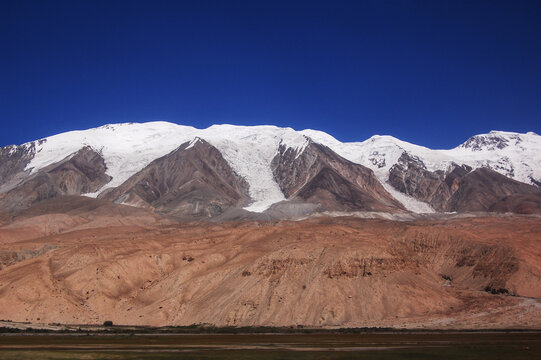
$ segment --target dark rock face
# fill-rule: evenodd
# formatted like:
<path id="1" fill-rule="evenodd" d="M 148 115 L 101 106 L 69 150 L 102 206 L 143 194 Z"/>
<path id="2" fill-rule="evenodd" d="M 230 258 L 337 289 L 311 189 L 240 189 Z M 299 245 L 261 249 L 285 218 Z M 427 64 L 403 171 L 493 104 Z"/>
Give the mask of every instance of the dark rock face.
<path id="1" fill-rule="evenodd" d="M 390 169 L 389 176 L 389 183 L 398 190 L 415 198 L 430 204 L 435 209 L 439 211 L 445 211 L 448 200 L 457 189 L 459 180 L 472 169 L 466 165 L 460 166 L 455 164 L 448 172 L 440 171 L 432 172 L 426 169 L 425 164 L 419 159 L 404 152 L 399 159 L 397 163 Z"/>
<path id="2" fill-rule="evenodd" d="M 532 195 L 540 193 L 538 189 L 534 186 L 516 181 L 487 168 L 480 168 L 467 174 L 459 180 L 457 189 L 449 200 L 446 207 L 447 211 L 455 211 L 459 212 L 470 211 L 488 211 L 497 202 L 510 195 Z"/>
<path id="3" fill-rule="evenodd" d="M 74 154 L 59 162 L 51 165 L 28 177 L 20 184 L 8 191 L 0 195 L 0 207 L 3 211 L 10 212 L 24 209 L 40 201 L 64 195 L 78 195 L 97 191 L 112 178 L 105 174 L 106 170 L 105 162 L 99 153 L 89 147 L 84 147 Z"/>
<path id="4" fill-rule="evenodd" d="M 421 160 L 404 152 L 399 159 L 397 163 L 390 169 L 389 176 L 389 182 L 393 187 L 402 192 L 430 204 L 437 209 L 441 209 L 442 205 L 442 198 L 449 196 L 447 187 L 441 184 L 445 185 L 445 175 L 442 171 L 432 172 L 428 171 Z"/>
<path id="5" fill-rule="evenodd" d="M 390 169 L 389 178 L 389 183 L 398 190 L 415 198 L 428 203 L 435 209 L 439 211 L 490 211 L 493 205 L 505 197 L 511 195 L 526 195 L 540 193 L 539 189 L 534 186 L 516 181 L 488 168 L 481 168 L 474 170 L 465 165 L 460 166 L 455 164 L 449 170 L 432 172 L 427 170 L 425 165 L 419 159 L 415 158 L 404 152 L 397 163 Z"/>
<path id="6" fill-rule="evenodd" d="M 377 198 L 371 192 L 356 185 L 340 174 L 335 169 L 328 167 L 323 167 L 310 181 L 297 192 L 296 197 L 312 203 L 322 204 L 325 209 L 330 210 L 338 210 L 347 211 L 356 210 L 379 211 L 396 211 L 400 209 L 397 203 L 393 208 L 391 199 L 386 204 Z"/>
<path id="7" fill-rule="evenodd" d="M 473 151 L 490 150 L 502 149 L 509 146 L 509 140 L 504 137 L 500 136 L 496 134 L 490 133 L 491 134 L 477 135 L 470 138 L 460 146 L 464 148 L 469 148 L 473 150 Z M 510 138 L 518 143 L 521 141 L 520 136 L 515 135 L 510 137 Z"/>
<path id="8" fill-rule="evenodd" d="M 29 171 L 25 171 L 25 168 L 35 155 L 35 144 L 31 142 L 28 146 L 24 145 L 19 146 L 13 145 L 0 148 L 0 193 L 6 192 L 24 180 L 24 178 L 28 175 Z"/>
<path id="9" fill-rule="evenodd" d="M 118 187 L 102 193 L 100 198 L 141 207 L 151 207 L 162 213 L 178 216 L 213 217 L 223 213 L 225 209 L 246 204 L 249 200 L 247 182 L 235 173 L 217 149 L 202 139 L 198 139 L 194 142 L 183 144 L 173 152 L 155 160 L 142 170 Z"/>
<path id="10" fill-rule="evenodd" d="M 310 142 L 300 155 L 295 150 L 281 145 L 278 153 L 271 163 L 275 180 L 279 185 L 286 198 L 300 200 L 321 205 L 322 209 L 346 211 L 352 210 L 383 211 L 395 212 L 404 210 L 401 204 L 394 199 L 381 185 L 371 170 L 363 166 L 351 162 L 341 157 L 325 146 Z"/>
<path id="11" fill-rule="evenodd" d="M 530 176 L 530 179 L 532 183 L 541 188 L 541 181 L 540 179 L 536 179 Z"/>

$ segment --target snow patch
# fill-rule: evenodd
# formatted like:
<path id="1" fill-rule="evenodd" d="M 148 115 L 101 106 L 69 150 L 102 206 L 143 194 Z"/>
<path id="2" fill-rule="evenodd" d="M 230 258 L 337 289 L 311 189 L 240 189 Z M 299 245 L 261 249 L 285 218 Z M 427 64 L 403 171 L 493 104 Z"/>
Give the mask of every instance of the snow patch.
<path id="1" fill-rule="evenodd" d="M 409 211 L 420 214 L 424 214 L 435 213 L 436 211 L 428 204 L 412 197 L 397 190 L 387 182 L 381 182 L 384 188 Z"/>
<path id="2" fill-rule="evenodd" d="M 192 148 L 195 144 L 201 140 L 199 137 L 195 137 L 192 141 L 190 141 L 189 145 L 184 149 L 186 150 Z"/>

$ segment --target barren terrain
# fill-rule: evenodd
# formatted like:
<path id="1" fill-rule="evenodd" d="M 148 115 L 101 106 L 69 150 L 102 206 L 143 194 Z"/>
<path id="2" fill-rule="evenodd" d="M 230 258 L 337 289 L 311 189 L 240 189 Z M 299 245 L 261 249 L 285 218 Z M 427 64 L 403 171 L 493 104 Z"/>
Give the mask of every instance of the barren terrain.
<path id="1" fill-rule="evenodd" d="M 216 223 L 202 222 L 181 224 L 146 210 L 111 204 L 105 201 L 75 197 L 50 200 L 17 215 L 1 217 L 0 238 L 0 320 L 37 323 L 99 324 L 107 320 L 120 324 L 164 326 L 199 324 L 257 326 L 444 328 L 476 329 L 499 328 L 541 328 L 541 218 L 533 216 L 480 216 L 465 218 L 400 221 L 346 217 L 320 217 L 297 221 L 262 222 L 250 221 Z"/>

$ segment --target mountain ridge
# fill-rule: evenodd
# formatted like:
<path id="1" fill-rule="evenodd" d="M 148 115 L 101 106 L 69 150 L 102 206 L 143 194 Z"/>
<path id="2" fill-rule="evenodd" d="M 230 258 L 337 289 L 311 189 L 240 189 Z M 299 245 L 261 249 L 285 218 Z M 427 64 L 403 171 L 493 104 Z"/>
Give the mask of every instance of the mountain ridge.
<path id="1" fill-rule="evenodd" d="M 0 148 L 0 173 L 1 177 L 0 195 L 4 195 L 9 189 L 22 184 L 31 176 L 88 146 L 102 157 L 106 168 L 105 175 L 111 179 L 94 192 L 80 195 L 95 197 L 120 186 L 157 159 L 173 152 L 183 143 L 192 143 L 198 139 L 203 140 L 218 151 L 234 172 L 248 183 L 248 196 L 252 201 L 243 208 L 253 212 L 263 212 L 272 205 L 288 200 L 273 170 L 273 161 L 279 155 L 281 147 L 294 153 L 283 166 L 292 166 L 311 144 L 318 144 L 326 147 L 343 159 L 371 170 L 383 188 L 409 211 L 421 213 L 438 211 L 422 197 L 395 186 L 389 181 L 391 172 L 405 154 L 416 161 L 428 172 L 450 172 L 456 165 L 469 167 L 473 169 L 488 168 L 507 177 L 539 188 L 541 177 L 541 137 L 533 132 L 517 133 L 498 131 L 472 136 L 465 142 L 450 150 L 435 150 L 409 143 L 387 135 L 375 135 L 362 142 L 342 143 L 330 135 L 320 131 L 307 129 L 299 131 L 293 129 L 267 125 L 249 126 L 215 125 L 202 129 L 165 122 L 127 123 L 105 125 L 97 128 L 67 132 L 16 146 L 12 145 Z"/>

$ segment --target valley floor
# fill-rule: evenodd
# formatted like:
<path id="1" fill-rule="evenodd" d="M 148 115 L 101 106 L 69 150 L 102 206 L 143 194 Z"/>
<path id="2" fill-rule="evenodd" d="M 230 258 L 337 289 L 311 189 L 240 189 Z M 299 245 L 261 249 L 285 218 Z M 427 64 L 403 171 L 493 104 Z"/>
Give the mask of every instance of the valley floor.
<path id="1" fill-rule="evenodd" d="M 282 334 L 218 335 L 214 334 L 196 335 L 130 335 L 72 336 L 64 335 L 0 336 L 0 359 L 176 359 L 180 356 L 184 359 L 361 359 L 530 359 L 541 357 L 541 333 L 536 332 L 528 333 L 374 333 L 352 334 Z"/>

